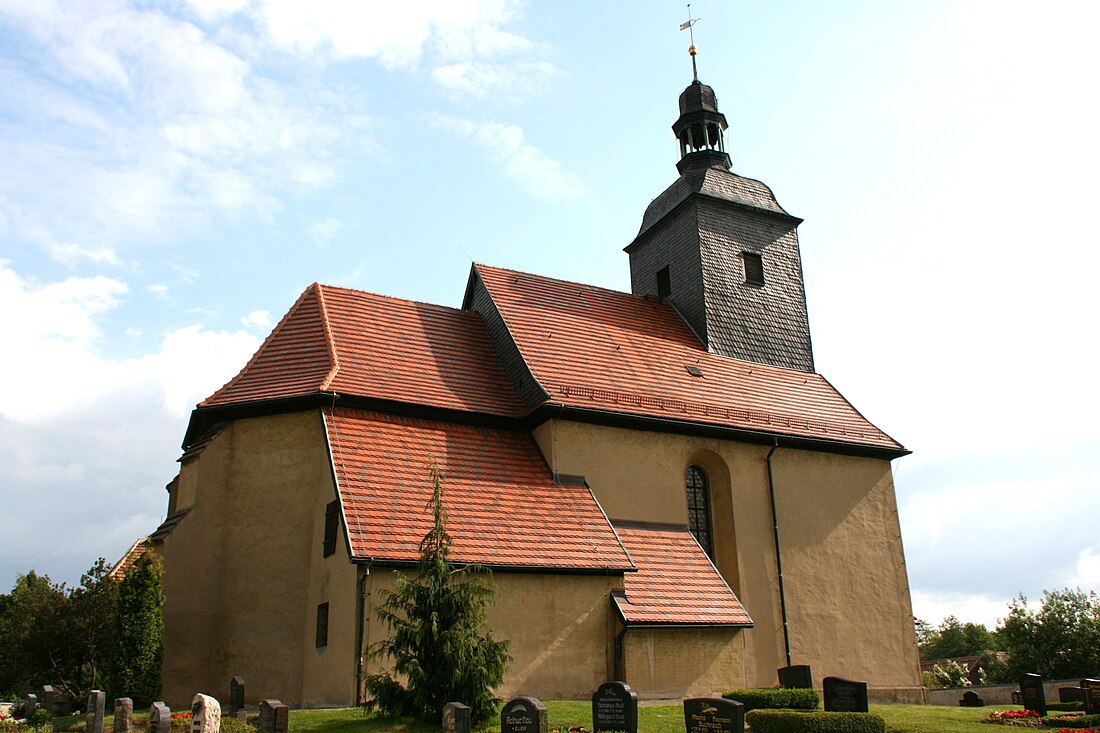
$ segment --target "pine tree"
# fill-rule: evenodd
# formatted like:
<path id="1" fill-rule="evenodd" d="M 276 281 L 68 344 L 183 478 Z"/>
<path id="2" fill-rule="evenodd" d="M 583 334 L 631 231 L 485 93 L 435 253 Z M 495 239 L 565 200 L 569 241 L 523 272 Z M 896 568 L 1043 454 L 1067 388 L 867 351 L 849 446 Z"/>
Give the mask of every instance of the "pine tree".
<path id="1" fill-rule="evenodd" d="M 136 709 L 146 707 L 159 697 L 162 682 L 163 638 L 163 624 L 162 607 L 164 601 L 161 563 L 155 553 L 147 552 L 135 568 L 129 571 L 119 583 L 114 635 L 110 659 L 109 690 L 114 697 L 130 696 Z"/>
<path id="2" fill-rule="evenodd" d="M 432 502 L 433 526 L 420 542 L 416 576 L 394 572 L 396 591 L 382 591 L 376 614 L 391 632 L 390 637 L 372 646 L 371 658 L 392 658 L 394 672 L 367 676 L 366 687 L 373 699 L 369 705 L 391 715 L 409 715 L 437 724 L 445 704 L 456 700 L 470 706 L 472 722 L 481 723 L 493 716 L 498 702 L 492 689 L 501 683 L 510 657 L 507 652 L 508 643 L 481 632 L 485 621 L 485 609 L 495 592 L 482 578 L 484 570 L 473 565 L 458 569 L 449 561 L 453 541 L 447 532 L 443 495 L 444 476 L 433 459 L 429 466 L 433 488 Z"/>

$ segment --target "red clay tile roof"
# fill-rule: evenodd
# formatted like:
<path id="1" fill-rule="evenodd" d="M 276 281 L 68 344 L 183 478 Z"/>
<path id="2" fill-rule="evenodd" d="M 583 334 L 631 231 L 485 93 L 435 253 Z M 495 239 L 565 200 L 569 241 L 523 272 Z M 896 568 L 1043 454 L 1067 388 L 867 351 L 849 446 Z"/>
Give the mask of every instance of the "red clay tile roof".
<path id="1" fill-rule="evenodd" d="M 557 485 L 529 433 L 460 425 L 342 408 L 324 411 L 328 437 L 354 557 L 380 560 L 415 561 L 419 542 L 431 526 L 429 461 L 433 456 L 445 475 L 444 494 L 455 561 L 502 567 L 564 568 L 580 571 L 632 571 L 634 567 L 588 487 Z"/>
<path id="2" fill-rule="evenodd" d="M 213 395 L 199 404 L 204 407 L 330 392 L 500 416 L 520 416 L 526 412 L 499 363 L 480 317 L 470 312 L 342 288 L 313 284 L 306 290 L 241 372 Z"/>
<path id="3" fill-rule="evenodd" d="M 138 538 L 127 551 L 111 569 L 106 576 L 112 580 L 121 581 L 130 570 L 134 568 L 143 555 L 151 548 L 146 538 Z"/>
<path id="4" fill-rule="evenodd" d="M 551 404 L 730 427 L 747 430 L 897 450 L 904 449 L 855 410 L 831 384 L 818 374 L 747 362 L 708 353 L 677 313 L 662 300 L 476 264 L 475 268 L 534 377 L 549 395 Z M 692 376 L 689 367 L 698 369 L 702 376 Z"/>
<path id="5" fill-rule="evenodd" d="M 625 576 L 625 596 L 613 595 L 617 609 L 627 624 L 752 625 L 752 620 L 686 527 L 646 527 L 616 523 L 616 531 L 639 571 Z"/>

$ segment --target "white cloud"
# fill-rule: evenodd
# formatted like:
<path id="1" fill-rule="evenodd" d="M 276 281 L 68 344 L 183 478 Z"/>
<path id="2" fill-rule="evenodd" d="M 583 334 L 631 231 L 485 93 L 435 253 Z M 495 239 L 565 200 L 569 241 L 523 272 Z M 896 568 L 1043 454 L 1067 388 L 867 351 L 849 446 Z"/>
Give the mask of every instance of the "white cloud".
<path id="1" fill-rule="evenodd" d="M 1081 550 L 1079 554 L 1074 575 L 1070 579 L 1068 585 L 1093 590 L 1100 590 L 1100 545 L 1095 545 Z"/>
<path id="2" fill-rule="evenodd" d="M 271 315 L 269 311 L 265 310 L 254 310 L 245 317 L 241 318 L 241 323 L 247 327 L 254 328 L 269 328 L 271 325 Z"/>
<path id="3" fill-rule="evenodd" d="M 436 67 L 432 72 L 433 79 L 447 90 L 478 99 L 483 99 L 491 95 L 504 96 L 508 98 L 523 98 L 539 90 L 551 78 L 560 75 L 561 71 L 547 61 L 528 61 L 504 64 L 474 61 L 465 61 Z"/>
<path id="4" fill-rule="evenodd" d="M 70 242 L 52 244 L 48 246 L 48 252 L 52 258 L 71 268 L 77 265 L 80 260 L 87 260 L 94 263 L 112 265 L 117 266 L 121 264 L 113 248 L 105 246 L 94 248 L 86 247 Z"/>
<path id="5" fill-rule="evenodd" d="M 448 116 L 438 116 L 434 122 L 437 127 L 468 137 L 487 152 L 503 169 L 505 174 L 535 197 L 550 201 L 576 198 L 583 193 L 584 187 L 577 177 L 562 170 L 562 166 L 539 149 L 524 142 L 524 131 L 516 125 L 493 122 L 481 123 Z"/>
<path id="6" fill-rule="evenodd" d="M 339 232 L 342 226 L 340 221 L 332 216 L 324 219 L 313 221 L 309 228 L 310 239 L 315 246 L 322 247 L 327 246 L 335 237 Z"/>
<path id="7" fill-rule="evenodd" d="M 169 299 L 169 289 L 167 285 L 163 284 L 154 284 L 147 286 L 146 290 L 158 298 L 165 300 Z"/>
<path id="8" fill-rule="evenodd" d="M 1006 617 L 1011 598 L 997 598 L 986 595 L 944 592 L 931 592 L 914 589 L 911 593 L 914 616 L 934 626 L 938 626 L 946 616 L 953 615 L 963 623 L 971 622 L 983 624 L 991 630 L 997 627 L 998 623 Z"/>

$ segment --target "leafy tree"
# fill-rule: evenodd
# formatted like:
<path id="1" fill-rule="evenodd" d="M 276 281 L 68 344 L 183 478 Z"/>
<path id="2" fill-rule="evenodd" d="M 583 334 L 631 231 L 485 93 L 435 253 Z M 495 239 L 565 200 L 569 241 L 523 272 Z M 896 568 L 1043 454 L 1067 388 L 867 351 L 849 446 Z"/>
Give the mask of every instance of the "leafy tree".
<path id="1" fill-rule="evenodd" d="M 472 722 L 481 723 L 493 716 L 497 702 L 492 689 L 501 683 L 510 657 L 507 652 L 508 643 L 481 631 L 485 621 L 485 609 L 494 591 L 478 574 L 482 569 L 472 566 L 456 569 L 449 560 L 453 541 L 446 530 L 446 516 L 443 500 L 443 474 L 433 460 L 429 466 L 433 488 L 432 500 L 433 526 L 420 542 L 416 577 L 394 572 L 395 591 L 381 591 L 382 602 L 375 613 L 391 632 L 391 637 L 372 646 L 371 658 L 393 658 L 393 674 L 383 673 L 368 676 L 365 684 L 372 698 L 370 706 L 391 715 L 411 715 L 436 724 L 446 702 L 459 701 L 471 707 Z"/>
<path id="2" fill-rule="evenodd" d="M 980 655 L 985 651 L 997 649 L 999 642 L 995 634 L 991 632 L 982 624 L 968 623 L 962 624 L 954 615 L 945 618 L 938 628 L 932 630 L 927 623 L 917 620 L 918 640 L 921 659 L 927 661 Z"/>
<path id="3" fill-rule="evenodd" d="M 1044 592 L 1041 608 L 1036 612 L 1027 608 L 1027 599 L 1021 594 L 1010 605 L 1008 615 L 998 632 L 1009 655 L 1009 668 L 1014 678 L 1028 672 L 1040 674 L 1047 679 L 1063 679 L 1088 676 L 1100 668 L 1100 597 L 1092 591 L 1064 589 Z"/>
<path id="4" fill-rule="evenodd" d="M 972 685 L 968 675 L 968 671 L 966 667 L 952 660 L 946 660 L 933 666 L 931 675 L 936 684 L 933 686 L 941 688 L 962 687 L 968 687 Z"/>
<path id="5" fill-rule="evenodd" d="M 163 624 L 162 607 L 164 599 L 162 584 L 162 569 L 159 557 L 150 551 L 145 553 L 135 568 L 131 569 L 118 585 L 118 596 L 109 666 L 108 687 L 112 695 L 132 697 L 135 708 L 148 707 L 160 695 L 163 652 Z"/>

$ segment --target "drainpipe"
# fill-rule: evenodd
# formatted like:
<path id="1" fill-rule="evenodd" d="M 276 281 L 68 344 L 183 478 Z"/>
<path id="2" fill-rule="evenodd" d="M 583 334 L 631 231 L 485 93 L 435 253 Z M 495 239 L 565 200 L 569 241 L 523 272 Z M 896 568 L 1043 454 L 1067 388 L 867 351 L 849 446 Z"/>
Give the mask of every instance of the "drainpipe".
<path id="1" fill-rule="evenodd" d="M 792 664 L 789 629 L 782 566 L 779 527 L 776 504 L 773 465 L 772 460 L 774 454 L 778 448 L 778 439 L 776 438 L 774 443 L 766 457 L 770 499 L 773 522 L 773 531 L 779 592 L 784 638 L 786 662 L 788 667 Z"/>
<path id="2" fill-rule="evenodd" d="M 364 645 L 365 631 L 365 622 L 367 595 L 367 580 L 370 574 L 370 564 L 367 564 L 359 578 L 357 595 L 357 615 L 355 689 L 355 703 L 357 707 L 363 704 L 362 695 L 362 689 L 365 659 Z"/>

